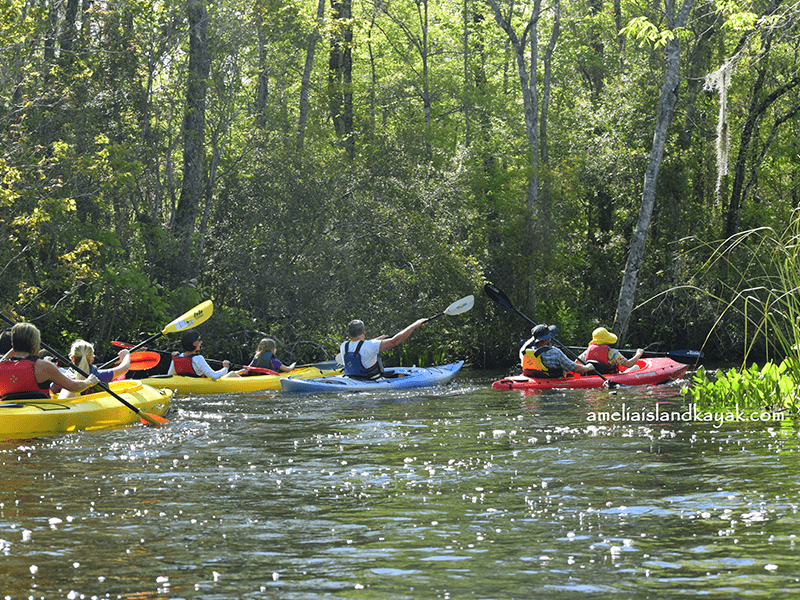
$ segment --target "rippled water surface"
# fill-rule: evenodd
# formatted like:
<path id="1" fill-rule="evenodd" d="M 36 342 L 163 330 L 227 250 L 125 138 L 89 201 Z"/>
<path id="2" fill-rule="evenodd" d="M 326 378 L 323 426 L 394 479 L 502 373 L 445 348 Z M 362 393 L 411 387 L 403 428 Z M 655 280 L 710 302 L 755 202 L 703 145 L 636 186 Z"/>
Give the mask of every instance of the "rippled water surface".
<path id="1" fill-rule="evenodd" d="M 790 597 L 800 589 L 800 560 L 796 546 L 800 525 L 800 462 L 794 423 L 711 423 L 694 420 L 657 424 L 628 420 L 597 422 L 593 414 L 687 408 L 674 385 L 643 389 L 564 391 L 533 394 L 491 390 L 491 374 L 464 372 L 448 388 L 376 395 L 285 396 L 278 394 L 178 398 L 165 428 L 136 427 L 0 445 L 0 599 L 100 598 L 576 598 Z"/>

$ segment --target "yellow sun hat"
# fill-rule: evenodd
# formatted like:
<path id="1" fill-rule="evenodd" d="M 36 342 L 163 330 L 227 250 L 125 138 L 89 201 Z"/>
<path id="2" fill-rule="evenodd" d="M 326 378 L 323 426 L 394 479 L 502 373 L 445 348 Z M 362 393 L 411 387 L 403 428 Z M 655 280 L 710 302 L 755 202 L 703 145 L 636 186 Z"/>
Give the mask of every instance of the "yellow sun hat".
<path id="1" fill-rule="evenodd" d="M 615 334 L 611 333 L 604 327 L 599 327 L 593 331 L 592 335 L 592 339 L 591 343 L 594 345 L 612 345 L 616 343 L 618 338 Z"/>

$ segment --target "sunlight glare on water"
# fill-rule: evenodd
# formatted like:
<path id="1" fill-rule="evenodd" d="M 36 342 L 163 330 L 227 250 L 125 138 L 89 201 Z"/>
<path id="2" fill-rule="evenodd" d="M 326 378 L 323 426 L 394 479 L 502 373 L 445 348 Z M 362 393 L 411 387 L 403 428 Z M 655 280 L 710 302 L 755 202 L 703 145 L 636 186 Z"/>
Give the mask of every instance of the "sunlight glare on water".
<path id="1" fill-rule="evenodd" d="M 321 598 L 474 598 L 653 597 L 770 598 L 800 587 L 796 541 L 800 495 L 797 433 L 792 423 L 750 424 L 591 422 L 593 412 L 684 407 L 676 385 L 618 390 L 552 391 L 533 394 L 492 390 L 490 375 L 465 372 L 446 388 L 381 394 L 286 396 L 277 393 L 178 398 L 168 425 L 161 428 L 137 427 L 8 443 L 0 446 L 0 550 L 4 576 L 2 598 Z"/>

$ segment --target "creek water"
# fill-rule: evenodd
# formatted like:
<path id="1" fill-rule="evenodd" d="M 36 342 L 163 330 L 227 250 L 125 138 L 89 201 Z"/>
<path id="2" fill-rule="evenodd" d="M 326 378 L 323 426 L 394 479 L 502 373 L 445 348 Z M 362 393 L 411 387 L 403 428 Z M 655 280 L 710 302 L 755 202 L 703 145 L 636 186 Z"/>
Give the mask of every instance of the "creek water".
<path id="1" fill-rule="evenodd" d="M 498 373 L 463 372 L 445 388 L 374 395 L 284 395 L 276 393 L 176 398 L 168 425 L 157 429 L 141 426 L 17 442 L 0 446 L 0 599 L 166 598 L 284 598 L 677 598 L 788 597 L 800 590 L 800 563 L 796 537 L 800 529 L 800 459 L 797 430 L 791 422 L 712 422 L 694 418 L 655 423 L 636 416 L 655 411 L 687 411 L 677 383 L 640 389 L 525 392 L 491 390 Z"/>

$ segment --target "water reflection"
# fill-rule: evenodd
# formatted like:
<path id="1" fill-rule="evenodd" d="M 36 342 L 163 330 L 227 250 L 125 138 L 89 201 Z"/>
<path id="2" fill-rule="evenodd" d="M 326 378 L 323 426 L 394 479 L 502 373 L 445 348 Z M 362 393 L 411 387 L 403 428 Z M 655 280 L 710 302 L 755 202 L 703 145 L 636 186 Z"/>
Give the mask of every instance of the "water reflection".
<path id="1" fill-rule="evenodd" d="M 590 423 L 589 411 L 684 404 L 675 387 L 547 392 L 534 395 L 488 389 L 492 377 L 466 373 L 453 387 L 404 394 L 288 397 L 278 394 L 180 398 L 169 426 L 159 429 L 140 427 L 30 441 L 0 448 L 0 549 L 7 581 L 2 597 L 291 598 L 459 598 L 574 597 L 580 595 L 636 597 L 774 597 L 798 586 L 796 534 L 798 527 L 797 436 L 791 428 L 745 425 L 715 427 L 702 423 Z"/>

